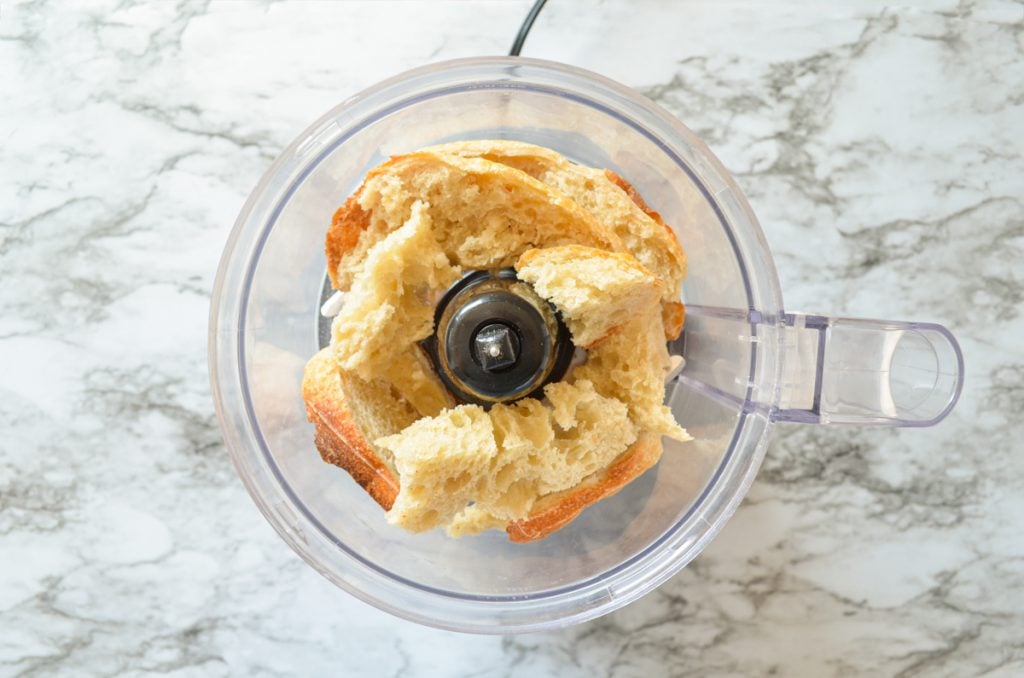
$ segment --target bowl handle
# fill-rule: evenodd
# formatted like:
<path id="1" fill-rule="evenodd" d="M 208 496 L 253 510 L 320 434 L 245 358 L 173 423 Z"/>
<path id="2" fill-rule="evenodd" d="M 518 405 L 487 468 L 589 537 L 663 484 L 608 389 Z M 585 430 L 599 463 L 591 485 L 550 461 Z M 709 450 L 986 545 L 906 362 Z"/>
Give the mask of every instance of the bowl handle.
<path id="1" fill-rule="evenodd" d="M 816 424 L 909 427 L 931 426 L 944 419 L 957 402 L 963 385 L 964 364 L 961 349 L 951 332 L 943 326 L 930 323 L 840 318 L 787 312 L 782 329 L 783 360 L 779 405 L 773 412 L 773 420 Z"/>

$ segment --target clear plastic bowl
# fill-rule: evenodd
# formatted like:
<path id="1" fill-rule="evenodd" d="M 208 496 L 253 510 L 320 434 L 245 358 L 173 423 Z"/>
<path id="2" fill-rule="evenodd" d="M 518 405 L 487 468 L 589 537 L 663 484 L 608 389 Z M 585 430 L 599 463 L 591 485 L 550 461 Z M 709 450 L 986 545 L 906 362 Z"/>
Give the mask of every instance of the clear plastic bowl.
<path id="1" fill-rule="evenodd" d="M 773 262 L 756 220 L 731 178 L 700 140 L 669 114 L 626 87 L 580 69 L 532 59 L 484 58 L 453 61 L 417 69 L 382 83 L 346 101 L 316 122 L 283 152 L 249 197 L 226 246 L 214 291 L 210 335 L 211 381 L 225 440 L 240 477 L 266 518 L 297 553 L 332 582 L 375 606 L 414 621 L 455 630 L 498 633 L 559 627 L 605 614 L 650 591 L 694 558 L 720 529 L 745 494 L 761 462 L 773 419 L 922 426 L 942 418 L 958 395 L 963 365 L 953 339 L 939 326 L 853 321 L 785 314 Z M 387 524 L 382 509 L 341 470 L 323 463 L 316 451 L 299 390 L 304 362 L 318 350 L 318 312 L 325 273 L 324 235 L 332 214 L 370 169 L 391 155 L 446 141 L 477 138 L 515 139 L 546 146 L 588 166 L 612 169 L 629 180 L 675 230 L 689 256 L 690 272 L 683 290 L 689 313 L 684 337 L 671 348 L 686 358 L 686 369 L 666 394 L 677 418 L 696 439 L 689 444 L 668 443 L 658 466 L 551 537 L 532 544 L 511 544 L 500 531 L 454 541 L 441 533 L 411 534 Z M 839 392 L 834 403 L 825 398 L 843 373 L 849 333 L 863 330 L 873 337 L 888 337 L 871 356 L 876 378 L 855 393 L 862 402 L 849 412 L 850 393 Z M 892 392 L 912 398 L 892 403 Z"/>

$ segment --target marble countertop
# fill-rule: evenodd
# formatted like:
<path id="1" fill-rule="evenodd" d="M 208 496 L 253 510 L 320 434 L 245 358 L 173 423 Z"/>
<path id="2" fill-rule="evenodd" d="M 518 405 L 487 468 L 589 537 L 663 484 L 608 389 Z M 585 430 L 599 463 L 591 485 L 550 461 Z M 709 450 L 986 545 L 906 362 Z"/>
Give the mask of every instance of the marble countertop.
<path id="1" fill-rule="evenodd" d="M 549 1 L 523 53 L 589 68 L 634 86 L 665 106 L 706 140 L 747 192 L 776 255 L 789 308 L 811 312 L 938 321 L 955 331 L 965 350 L 968 377 L 960 405 L 944 423 L 925 430 L 867 430 L 780 426 L 750 497 L 710 548 L 657 592 L 605 618 L 554 633 L 482 638 L 425 628 L 385 615 L 336 589 L 296 557 L 263 520 L 230 466 L 213 414 L 206 368 L 207 304 L 220 251 L 242 202 L 277 153 L 315 117 L 364 86 L 424 62 L 506 51 L 529 2 L 95 2 L 0 4 L 0 454 L 0 675 L 288 675 L 465 676 L 1024 675 L 1024 349 L 1024 7 L 1017 2 L 923 2 L 915 9 L 874 0 L 749 2 Z"/>

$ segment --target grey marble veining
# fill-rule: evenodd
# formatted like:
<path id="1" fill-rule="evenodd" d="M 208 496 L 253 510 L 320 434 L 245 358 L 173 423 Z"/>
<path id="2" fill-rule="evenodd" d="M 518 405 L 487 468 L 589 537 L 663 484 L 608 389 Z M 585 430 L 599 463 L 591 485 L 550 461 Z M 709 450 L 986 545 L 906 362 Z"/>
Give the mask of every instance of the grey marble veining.
<path id="1" fill-rule="evenodd" d="M 366 85 L 420 63 L 507 50 L 528 2 L 160 3 L 0 3 L 0 423 L 0 675 L 378 675 L 451 676 L 1024 675 L 1024 427 L 1024 65 L 1024 6 L 1017 2 L 837 3 L 549 1 L 523 52 L 600 71 L 648 94 L 701 135 L 736 176 L 764 226 L 791 310 L 943 322 L 957 333 L 967 358 L 967 383 L 958 409 L 938 428 L 901 431 L 779 427 L 759 479 L 734 519 L 705 553 L 658 591 L 602 619 L 554 633 L 498 638 L 464 636 L 420 627 L 380 613 L 341 592 L 299 561 L 264 522 L 230 467 L 212 412 L 206 369 L 207 301 L 221 247 L 242 202 L 276 154 L 313 118 Z"/>

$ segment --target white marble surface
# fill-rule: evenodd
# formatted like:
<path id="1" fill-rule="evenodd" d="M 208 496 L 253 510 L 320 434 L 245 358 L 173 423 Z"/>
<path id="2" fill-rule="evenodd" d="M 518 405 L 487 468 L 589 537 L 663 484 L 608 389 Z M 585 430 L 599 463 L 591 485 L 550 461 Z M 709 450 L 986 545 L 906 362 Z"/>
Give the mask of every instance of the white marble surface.
<path id="1" fill-rule="evenodd" d="M 871 0 L 836 2 L 549 2 L 523 52 L 604 72 L 654 97 L 707 139 L 748 193 L 775 251 L 791 309 L 945 322 L 959 335 L 968 364 L 965 393 L 953 416 L 933 430 L 875 431 L 781 427 L 750 497 L 712 547 L 659 591 L 606 618 L 560 632 L 507 638 L 467 636 L 424 628 L 384 615 L 337 590 L 299 561 L 264 522 L 230 467 L 212 413 L 206 370 L 207 304 L 219 252 L 242 201 L 277 152 L 312 119 L 364 85 L 426 61 L 506 51 L 528 2 L 116 3 L 0 3 L 0 635 L 0 675 L 348 675 L 443 676 L 1024 675 L 1024 428 L 1024 208 L 1024 8 L 1018 2 L 918 2 L 915 9 Z"/>

